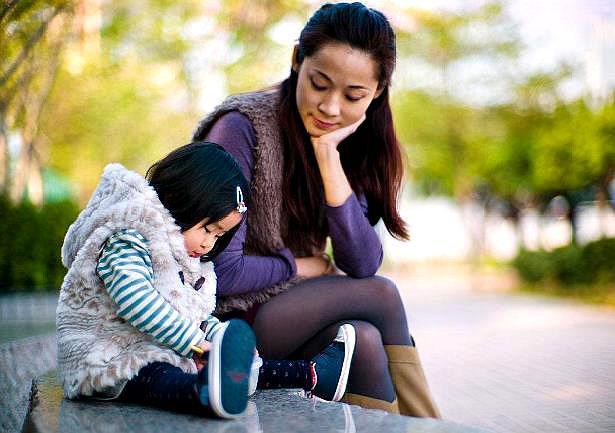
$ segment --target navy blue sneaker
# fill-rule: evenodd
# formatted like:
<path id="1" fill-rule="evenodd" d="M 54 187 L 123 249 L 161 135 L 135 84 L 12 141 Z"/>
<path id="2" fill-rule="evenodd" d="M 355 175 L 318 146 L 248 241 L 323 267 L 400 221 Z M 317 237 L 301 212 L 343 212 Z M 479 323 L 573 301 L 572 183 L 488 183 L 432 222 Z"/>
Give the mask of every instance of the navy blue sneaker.
<path id="1" fill-rule="evenodd" d="M 246 408 L 248 400 L 248 389 L 250 370 L 254 354 L 255 338 L 251 328 L 244 322 L 233 318 L 214 334 L 211 349 L 208 354 L 207 371 L 207 385 L 201 377 L 201 385 L 199 389 L 199 399 L 204 406 L 209 406 L 218 417 L 225 418 L 235 418 L 241 415 Z"/>
<path id="2" fill-rule="evenodd" d="M 339 401 L 344 394 L 346 387 L 351 363 L 355 347 L 356 335 L 354 327 L 349 324 L 344 324 L 339 329 L 336 337 L 332 343 L 312 359 L 312 363 L 314 376 L 314 385 L 311 391 L 313 395 L 325 400 L 334 401 Z"/>

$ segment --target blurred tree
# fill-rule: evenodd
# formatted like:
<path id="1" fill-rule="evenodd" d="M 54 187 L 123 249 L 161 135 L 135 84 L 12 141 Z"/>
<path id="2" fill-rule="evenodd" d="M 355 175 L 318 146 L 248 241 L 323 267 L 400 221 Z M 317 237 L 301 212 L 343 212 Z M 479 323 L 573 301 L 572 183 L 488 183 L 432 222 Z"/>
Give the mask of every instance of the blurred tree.
<path id="1" fill-rule="evenodd" d="M 474 11 L 461 14 L 443 12 L 433 13 L 411 11 L 415 24 L 410 32 L 398 32 L 402 65 L 408 59 L 418 59 L 440 79 L 423 91 L 400 89 L 394 99 L 396 123 L 401 141 L 408 146 L 414 180 L 423 192 L 451 195 L 462 204 L 477 200 L 485 206 L 493 203 L 518 226 L 520 210 L 528 206 L 537 206 L 543 210 L 554 196 L 564 195 L 571 205 L 568 216 L 573 224 L 576 206 L 580 200 L 588 200 L 588 191 L 598 190 L 605 204 L 614 171 L 615 131 L 613 110 L 609 104 L 597 110 L 591 108 L 583 100 L 565 101 L 560 94 L 561 85 L 572 74 L 572 68 L 564 64 L 554 71 L 526 75 L 502 74 L 499 81 L 507 81 L 509 91 L 507 101 L 491 105 L 468 105 L 458 98 L 460 86 L 475 87 L 478 92 L 492 74 L 486 71 L 485 79 L 470 83 L 457 76 L 461 64 L 483 58 L 497 70 L 508 64 L 511 71 L 517 71 L 514 63 L 521 48 L 517 35 L 499 2 L 490 2 Z"/>
<path id="2" fill-rule="evenodd" d="M 459 191 L 468 187 L 461 185 L 469 179 L 468 167 L 459 163 L 467 149 L 465 141 L 469 136 L 478 111 L 467 105 L 457 103 L 449 97 L 433 95 L 420 90 L 399 90 L 392 101 L 397 131 L 401 141 L 406 145 L 409 153 L 410 171 L 413 181 L 424 194 L 441 194 L 456 196 Z M 450 143 L 451 138 L 450 131 L 454 126 L 456 137 L 455 144 Z M 455 117 L 455 125 L 451 126 L 451 117 Z"/>
<path id="3" fill-rule="evenodd" d="M 582 99 L 560 104 L 550 114 L 547 127 L 539 128 L 536 134 L 536 142 L 532 149 L 532 179 L 539 194 L 554 194 L 572 191 L 597 183 L 599 179 L 604 173 L 606 166 L 605 154 L 607 150 L 604 141 L 598 137 L 598 120 L 596 115 Z"/>
<path id="4" fill-rule="evenodd" d="M 440 85 L 427 92 L 418 92 L 402 90 L 396 95 L 395 107 L 400 138 L 417 158 L 414 168 L 416 176 L 423 186 L 429 185 L 428 192 L 443 193 L 464 200 L 471 195 L 475 187 L 469 168 L 474 151 L 469 145 L 476 132 L 479 109 L 471 107 L 458 99 L 451 88 L 459 83 L 450 73 L 455 66 L 471 59 L 483 58 L 494 64 L 501 61 L 514 59 L 519 49 L 518 37 L 507 20 L 500 2 L 489 2 L 475 10 L 463 13 L 443 12 L 436 13 L 412 10 L 406 11 L 413 17 L 415 24 L 412 31 L 399 31 L 398 36 L 401 56 L 420 60 L 440 76 Z"/>
<path id="5" fill-rule="evenodd" d="M 608 195 L 607 189 L 615 167 L 615 142 L 612 135 L 615 122 L 602 114 L 609 112 L 607 106 L 596 112 L 582 99 L 560 103 L 551 114 L 551 124 L 547 127 L 538 130 L 532 155 L 533 167 L 533 181 L 538 194 L 549 199 L 557 195 L 564 195 L 570 204 L 567 214 L 573 229 L 573 242 L 576 241 L 576 226 L 577 208 L 580 202 L 599 199 L 600 205 L 604 206 Z"/>
<path id="6" fill-rule="evenodd" d="M 415 61 L 420 60 L 434 71 L 440 78 L 439 91 L 449 97 L 455 93 L 455 87 L 469 84 L 460 82 L 458 76 L 454 75 L 454 69 L 461 64 L 470 60 L 477 62 L 482 60 L 487 62 L 491 71 L 500 64 L 516 58 L 521 48 L 520 41 L 513 22 L 505 13 L 503 2 L 496 0 L 491 0 L 474 9 L 458 12 L 440 10 L 436 12 L 416 9 L 406 9 L 405 13 L 413 24 L 408 30 L 397 29 L 397 37 L 399 54 L 402 59 L 410 57 Z M 487 78 L 488 71 L 484 71 L 482 79 Z M 484 81 L 474 84 L 478 86 L 484 85 Z M 497 70 L 506 71 L 505 67 Z"/>
<path id="7" fill-rule="evenodd" d="M 0 8 L 0 193 L 9 193 L 13 200 L 19 200 L 28 193 L 32 200 L 40 204 L 42 200 L 42 182 L 40 173 L 43 162 L 38 148 L 40 136 L 38 128 L 39 120 L 55 78 L 59 64 L 58 59 L 66 43 L 66 37 L 72 17 L 72 1 L 16 1 L 5 1 Z M 11 135 L 19 144 L 17 155 L 13 155 L 9 148 L 9 139 Z"/>
<path id="8" fill-rule="evenodd" d="M 23 196 L 32 178 L 38 177 L 38 191 L 42 191 L 40 171 L 45 164 L 73 180 L 83 201 L 93 188 L 104 165 L 113 160 L 122 162 L 137 170 L 143 170 L 157 157 L 186 140 L 201 113 L 197 113 L 198 96 L 203 85 L 193 74 L 191 62 L 209 62 L 224 68 L 229 91 L 244 90 L 270 83 L 281 63 L 288 65 L 290 53 L 281 53 L 285 48 L 275 40 L 275 33 L 284 32 L 284 23 L 305 20 L 308 6 L 301 0 L 257 1 L 246 7 L 245 2 L 222 0 L 216 2 L 153 0 L 118 1 L 78 0 L 48 2 L 10 2 L 2 9 L 3 39 L 0 44 L 3 51 L 2 80 L 12 85 L 2 87 L 0 126 L 1 177 L 7 187 L 11 164 L 16 177 L 12 187 L 15 199 Z M 199 45 L 221 36 L 226 38 L 229 56 L 217 60 L 208 53 L 197 53 Z M 21 151 L 17 159 L 9 154 L 8 137 L 12 131 L 20 131 Z M 51 24 L 59 16 L 64 17 L 60 24 L 55 24 L 54 40 L 49 37 Z M 211 16 L 215 16 L 215 26 L 209 26 Z M 13 73 L 23 68 L 22 78 Z M 41 46 L 34 57 L 34 45 Z M 288 35 L 290 40 L 298 35 Z"/>
<path id="9" fill-rule="evenodd" d="M 81 199 L 87 198 L 105 164 L 117 160 L 136 170 L 144 170 L 153 160 L 186 140 L 200 115 L 198 105 L 202 89 L 209 85 L 195 70 L 207 62 L 222 70 L 227 92 L 257 89 L 284 77 L 290 64 L 291 46 L 308 16 L 317 6 L 312 0 L 256 0 L 249 3 L 239 0 L 198 1 L 140 0 L 125 3 L 118 0 L 31 1 L 7 1 L 0 8 L 0 183 L 7 191 L 12 167 L 16 175 L 11 187 L 15 198 L 32 191 L 41 166 L 48 165 L 80 186 Z M 594 111 L 582 103 L 563 104 L 557 88 L 568 72 L 566 68 L 554 73 L 516 77 L 515 59 L 521 48 L 514 25 L 507 17 L 501 2 L 491 1 L 476 9 L 461 13 L 425 11 L 389 6 L 384 9 L 397 31 L 400 67 L 420 63 L 437 78 L 436 86 L 417 88 L 398 69 L 392 101 L 399 137 L 409 150 L 412 176 L 423 192 L 448 194 L 461 202 L 492 196 L 509 203 L 512 211 L 528 203 L 539 203 L 558 193 L 597 184 L 604 192 L 613 176 L 615 107 L 611 104 Z M 519 82 L 508 102 L 490 106 L 468 105 L 459 98 L 460 88 L 469 93 L 491 85 L 495 74 L 498 81 Z M 459 72 L 467 63 L 487 65 L 484 75 L 463 81 Z M 19 155 L 9 153 L 8 140 L 17 133 L 21 147 Z M 208 49 L 214 40 L 222 41 L 223 55 Z"/>
<path id="10" fill-rule="evenodd" d="M 193 45 L 184 29 L 192 18 L 201 16 L 201 3 L 196 1 L 175 2 L 160 0 L 143 0 L 130 2 L 112 1 L 102 3 L 96 0 L 83 0 L 75 11 L 82 14 L 75 27 L 80 31 L 80 37 L 73 40 L 65 49 L 54 88 L 49 97 L 51 109 L 44 112 L 40 120 L 40 129 L 44 134 L 44 151 L 51 168 L 71 178 L 82 201 L 86 200 L 98 181 L 102 169 L 108 162 L 121 161 L 130 168 L 142 172 L 154 161 L 173 148 L 186 142 L 197 118 L 194 94 L 191 90 L 186 58 Z"/>
<path id="11" fill-rule="evenodd" d="M 577 204 L 581 202 L 595 199 L 594 190 L 601 190 L 606 199 L 615 164 L 613 131 L 615 123 L 607 105 L 597 110 L 593 109 L 582 99 L 566 102 L 559 94 L 559 84 L 570 75 L 571 69 L 565 65 L 551 73 L 542 73 L 529 76 L 526 81 L 518 86 L 512 103 L 488 108 L 485 112 L 485 125 L 493 125 L 484 129 L 485 133 L 481 139 L 483 152 L 474 162 L 474 171 L 492 194 L 508 203 L 514 216 L 518 216 L 519 210 L 529 206 L 544 210 L 552 199 L 559 195 L 566 197 L 569 205 L 567 215 L 573 228 L 573 242 L 575 238 Z"/>
<path id="12" fill-rule="evenodd" d="M 470 106 L 458 97 L 461 86 L 484 86 L 491 70 L 482 77 L 474 78 L 472 83 L 463 82 L 456 74 L 461 64 L 469 62 L 481 62 L 504 69 L 502 65 L 515 59 L 521 46 L 512 23 L 506 16 L 501 2 L 491 1 L 476 9 L 461 13 L 441 11 L 429 12 L 408 9 L 406 12 L 414 24 L 409 31 L 398 31 L 398 42 L 401 59 L 400 63 L 406 65 L 409 58 L 413 62 L 419 62 L 440 79 L 424 92 L 402 89 L 395 95 L 394 102 L 396 125 L 400 139 L 409 149 L 413 177 L 423 192 L 451 195 L 465 207 L 469 207 L 478 199 L 483 204 L 484 181 L 476 171 L 476 161 L 484 157 L 484 128 L 495 126 L 485 123 L 484 108 Z M 475 234 L 473 256 L 480 257 L 484 228 L 469 228 L 469 232 Z"/>
<path id="13" fill-rule="evenodd" d="M 533 172 L 535 164 L 534 157 L 537 131 L 550 127 L 552 123 L 550 112 L 560 101 L 557 88 L 560 82 L 568 76 L 569 70 L 565 67 L 554 73 L 540 73 L 532 74 L 515 87 L 512 102 L 483 108 L 481 118 L 481 127 L 474 146 L 477 150 L 472 162 L 472 171 L 480 183 L 484 183 L 490 193 L 506 201 L 514 209 L 536 203 L 539 193 L 534 182 Z"/>
<path id="14" fill-rule="evenodd" d="M 599 189 L 598 200 L 601 207 L 611 206 L 615 210 L 615 197 L 611 197 L 609 189 L 615 179 L 615 91 L 597 114 L 597 133 L 601 148 L 603 149 L 603 167 L 602 174 L 598 181 L 598 191 Z"/>
<path id="15" fill-rule="evenodd" d="M 263 87 L 285 77 L 285 75 L 280 76 L 280 70 L 284 74 L 290 70 L 291 54 L 290 46 L 297 40 L 301 29 L 313 7 L 305 0 L 252 0 L 248 8 L 244 0 L 221 0 L 217 21 L 222 31 L 229 35 L 229 50 L 233 55 L 224 68 L 229 93 L 253 90 Z M 285 39 L 280 42 L 277 35 Z"/>

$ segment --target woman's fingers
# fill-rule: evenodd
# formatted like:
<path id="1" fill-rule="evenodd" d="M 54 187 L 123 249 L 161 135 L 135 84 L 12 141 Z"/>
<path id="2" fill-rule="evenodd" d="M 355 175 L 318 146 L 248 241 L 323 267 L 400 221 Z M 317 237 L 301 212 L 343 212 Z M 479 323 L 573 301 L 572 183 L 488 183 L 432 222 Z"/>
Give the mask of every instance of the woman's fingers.
<path id="1" fill-rule="evenodd" d="M 351 124 L 333 131 L 329 133 L 323 135 L 315 139 L 318 142 L 322 142 L 336 146 L 342 141 L 357 130 L 357 129 L 366 119 L 365 113 L 359 120 Z"/>
<path id="2" fill-rule="evenodd" d="M 339 132 L 340 140 L 339 138 L 338 144 L 344 139 L 346 138 L 357 130 L 359 126 L 363 123 L 366 118 L 365 113 L 358 121 L 354 123 L 347 126 L 331 133 L 332 134 Z"/>

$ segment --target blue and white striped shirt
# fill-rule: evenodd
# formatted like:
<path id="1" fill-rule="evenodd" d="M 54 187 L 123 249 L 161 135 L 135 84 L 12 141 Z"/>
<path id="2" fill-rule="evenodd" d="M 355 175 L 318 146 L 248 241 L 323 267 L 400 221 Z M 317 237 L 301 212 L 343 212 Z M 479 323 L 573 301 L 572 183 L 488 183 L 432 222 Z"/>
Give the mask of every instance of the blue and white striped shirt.
<path id="1" fill-rule="evenodd" d="M 182 356 L 191 356 L 190 346 L 199 344 L 206 340 L 211 341 L 214 333 L 222 325 L 216 317 L 210 316 L 205 322 L 205 332 L 201 331 L 200 324 L 181 316 L 160 294 L 153 286 L 153 267 L 147 247 L 147 240 L 135 229 L 128 229 L 116 233 L 107 239 L 98 261 L 96 269 L 110 295 L 118 306 L 117 314 L 142 332 L 152 335 L 158 342 L 174 350 Z"/>

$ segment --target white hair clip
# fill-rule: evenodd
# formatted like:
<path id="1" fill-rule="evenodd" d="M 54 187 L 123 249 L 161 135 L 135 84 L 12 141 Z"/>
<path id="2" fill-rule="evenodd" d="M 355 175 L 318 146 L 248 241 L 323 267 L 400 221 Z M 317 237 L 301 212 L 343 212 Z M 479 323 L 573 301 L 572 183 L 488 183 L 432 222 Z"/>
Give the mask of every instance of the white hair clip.
<path id="1" fill-rule="evenodd" d="M 243 213 L 247 211 L 247 207 L 245 204 L 243 194 L 241 189 L 240 186 L 236 186 L 237 198 L 237 208 L 236 208 L 239 213 Z"/>

